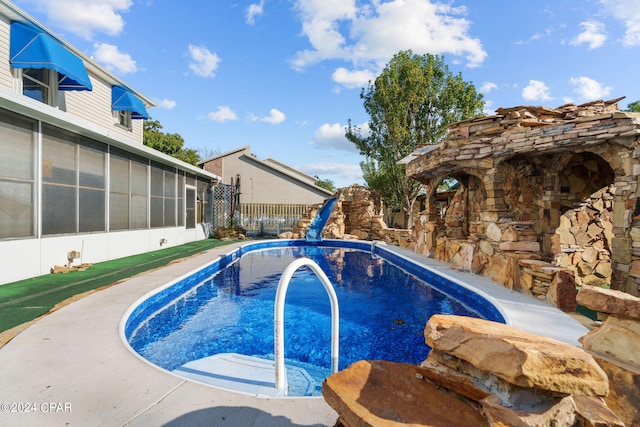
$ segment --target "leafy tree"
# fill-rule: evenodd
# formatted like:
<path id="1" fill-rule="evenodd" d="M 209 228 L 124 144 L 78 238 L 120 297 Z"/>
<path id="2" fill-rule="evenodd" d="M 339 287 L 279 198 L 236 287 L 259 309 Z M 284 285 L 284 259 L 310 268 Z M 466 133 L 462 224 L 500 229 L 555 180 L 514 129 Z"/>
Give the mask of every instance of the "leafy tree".
<path id="1" fill-rule="evenodd" d="M 161 132 L 162 126 L 158 120 L 144 120 L 143 131 L 143 141 L 145 145 L 190 164 L 195 165 L 201 160 L 196 150 L 184 148 L 184 140 L 182 136 L 177 133 L 171 134 Z"/>
<path id="2" fill-rule="evenodd" d="M 370 160 L 364 163 L 367 169 L 362 171 L 373 181 L 365 179 L 369 187 L 379 192 L 386 205 L 392 208 L 399 204 L 408 217 L 408 227 L 412 226 L 412 207 L 421 190 L 421 184 L 406 176 L 405 166 L 397 163 L 415 150 L 419 144 L 436 144 L 445 137 L 449 124 L 480 114 L 484 106 L 483 95 L 477 92 L 473 84 L 463 80 L 461 74 L 452 75 L 441 56 L 428 54 L 418 55 L 409 50 L 399 52 L 394 56 L 374 82 L 369 82 L 368 87 L 362 90 L 360 95 L 365 109 L 370 116 L 369 127 L 370 132 L 365 136 L 357 126 L 353 126 L 349 120 L 345 136 Z"/>
<path id="3" fill-rule="evenodd" d="M 628 109 L 628 111 L 635 112 L 640 112 L 640 101 L 636 101 L 629 103 L 627 107 Z"/>
<path id="4" fill-rule="evenodd" d="M 448 177 L 443 180 L 438 186 L 437 191 L 440 192 L 446 192 L 450 191 L 457 190 L 460 188 L 460 183 L 457 179 L 450 177 Z"/>
<path id="5" fill-rule="evenodd" d="M 398 181 L 394 178 L 397 173 L 395 169 L 401 167 L 396 163 L 381 164 L 373 158 L 368 158 L 359 164 L 363 172 L 363 177 L 369 188 L 376 190 L 383 199 L 386 207 L 386 216 L 385 220 L 387 224 L 391 224 L 393 220 L 393 213 L 401 211 L 402 207 L 402 200 L 398 197 L 400 192 L 397 187 Z M 404 172 L 403 167 L 399 173 Z M 389 171 L 385 167 L 392 168 Z"/>
<path id="6" fill-rule="evenodd" d="M 319 179 L 319 177 L 315 176 L 319 180 L 314 184 L 331 192 L 335 192 L 336 189 L 333 181 L 328 179 Z"/>

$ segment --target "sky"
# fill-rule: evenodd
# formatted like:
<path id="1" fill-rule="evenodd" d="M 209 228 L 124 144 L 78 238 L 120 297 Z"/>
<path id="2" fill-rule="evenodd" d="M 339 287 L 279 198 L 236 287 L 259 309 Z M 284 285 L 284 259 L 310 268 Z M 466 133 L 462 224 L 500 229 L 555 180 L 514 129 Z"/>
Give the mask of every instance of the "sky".
<path id="1" fill-rule="evenodd" d="M 578 104 L 627 96 L 620 104 L 621 109 L 640 98 L 637 73 L 640 68 L 640 0 L 547 0 L 525 1 L 484 0 L 252 0 L 244 1 L 198 0 L 14 0 L 18 6 L 158 105 L 148 110 L 152 119 L 160 122 L 164 132 L 181 134 L 187 148 L 196 149 L 203 159 L 249 145 L 258 159 L 273 158 L 308 174 L 332 181 L 337 188 L 364 182 L 359 164 L 364 158 L 344 136 L 347 120 L 366 129 L 368 118 L 359 95 L 398 51 L 411 49 L 414 53 L 441 55 L 452 73 L 459 74 L 485 96 L 485 114 L 493 114 L 496 108 L 529 105 L 556 107 L 568 103 Z"/>

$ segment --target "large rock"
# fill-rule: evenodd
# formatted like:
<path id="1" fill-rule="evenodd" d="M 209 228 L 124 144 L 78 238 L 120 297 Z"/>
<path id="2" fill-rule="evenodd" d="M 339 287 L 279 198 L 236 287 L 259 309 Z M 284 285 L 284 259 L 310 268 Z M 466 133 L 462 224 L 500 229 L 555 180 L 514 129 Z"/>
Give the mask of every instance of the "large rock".
<path id="1" fill-rule="evenodd" d="M 594 358 L 605 371 L 610 379 L 611 392 L 605 399 L 607 406 L 624 422 L 626 426 L 640 426 L 640 369 L 636 369 L 627 365 L 622 365 L 608 358 L 594 354 Z"/>
<path id="2" fill-rule="evenodd" d="M 425 329 L 426 343 L 434 349 L 441 351 L 468 362 L 480 370 L 487 371 L 512 384 L 522 387 L 537 388 L 558 393 L 602 396 L 606 396 L 609 391 L 608 379 L 605 373 L 588 353 L 574 346 L 545 337 L 536 335 L 499 323 L 461 316 L 443 315 L 435 315 L 430 318 Z"/>
<path id="3" fill-rule="evenodd" d="M 546 296 L 546 301 L 566 312 L 574 312 L 577 307 L 576 297 L 577 293 L 574 275 L 568 271 L 558 270 L 554 276 Z"/>
<path id="4" fill-rule="evenodd" d="M 577 302 L 582 305 L 596 311 L 610 314 L 617 317 L 627 318 L 640 319 L 640 298 L 631 295 L 620 291 L 592 286 L 583 286 L 578 293 L 577 298 Z"/>
<path id="5" fill-rule="evenodd" d="M 640 368 L 640 322 L 633 319 L 626 319 L 613 316 L 609 316 L 600 327 L 592 330 L 585 336 L 580 339 L 585 349 L 591 352 L 594 352 L 604 356 L 612 357 L 617 360 L 634 366 Z"/>
<path id="6" fill-rule="evenodd" d="M 325 400 L 340 415 L 339 422 L 346 427 L 383 426 L 444 426 L 487 427 L 487 422 L 476 406 L 432 384 L 417 378 L 415 365 L 382 361 L 363 361 L 356 362 L 345 369 L 326 378 L 322 387 L 322 393 Z"/>

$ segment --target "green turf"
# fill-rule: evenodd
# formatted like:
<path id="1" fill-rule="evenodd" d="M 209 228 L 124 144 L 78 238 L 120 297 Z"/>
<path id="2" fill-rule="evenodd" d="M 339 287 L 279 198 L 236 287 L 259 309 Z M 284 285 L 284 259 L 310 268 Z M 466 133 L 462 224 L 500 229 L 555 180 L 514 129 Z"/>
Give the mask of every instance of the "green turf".
<path id="1" fill-rule="evenodd" d="M 179 246 L 94 264 L 85 271 L 74 271 L 64 274 L 50 274 L 7 284 L 0 286 L 0 333 L 23 323 L 34 319 L 50 310 L 58 303 L 75 295 L 109 285 L 143 272 L 166 265 L 171 261 L 193 255 L 212 248 L 233 243 L 214 239 L 206 239 Z"/>

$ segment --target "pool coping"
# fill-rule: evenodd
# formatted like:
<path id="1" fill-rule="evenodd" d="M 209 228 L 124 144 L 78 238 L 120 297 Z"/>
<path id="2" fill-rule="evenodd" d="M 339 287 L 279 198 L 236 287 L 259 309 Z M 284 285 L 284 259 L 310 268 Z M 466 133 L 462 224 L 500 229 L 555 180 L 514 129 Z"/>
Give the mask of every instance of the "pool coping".
<path id="1" fill-rule="evenodd" d="M 147 293 L 247 244 L 236 243 L 228 246 L 214 248 L 163 268 L 140 275 L 76 301 L 37 321 L 0 349 L 0 404 L 14 403 L 15 412 L 0 412 L 0 424 L 9 426 L 32 425 L 169 425 L 173 426 L 207 424 L 222 426 L 267 426 L 271 425 L 330 426 L 335 424 L 338 415 L 320 397 L 290 398 L 267 398 L 232 392 L 187 381 L 142 361 L 128 350 L 121 340 L 119 326 L 124 314 L 134 302 Z M 387 244 L 386 248 L 402 256 L 419 262 L 440 273 L 478 289 L 500 302 L 513 326 L 577 345 L 579 338 L 587 333 L 587 329 L 570 316 L 543 302 L 503 287 L 486 278 L 457 270 L 448 265 Z"/>

